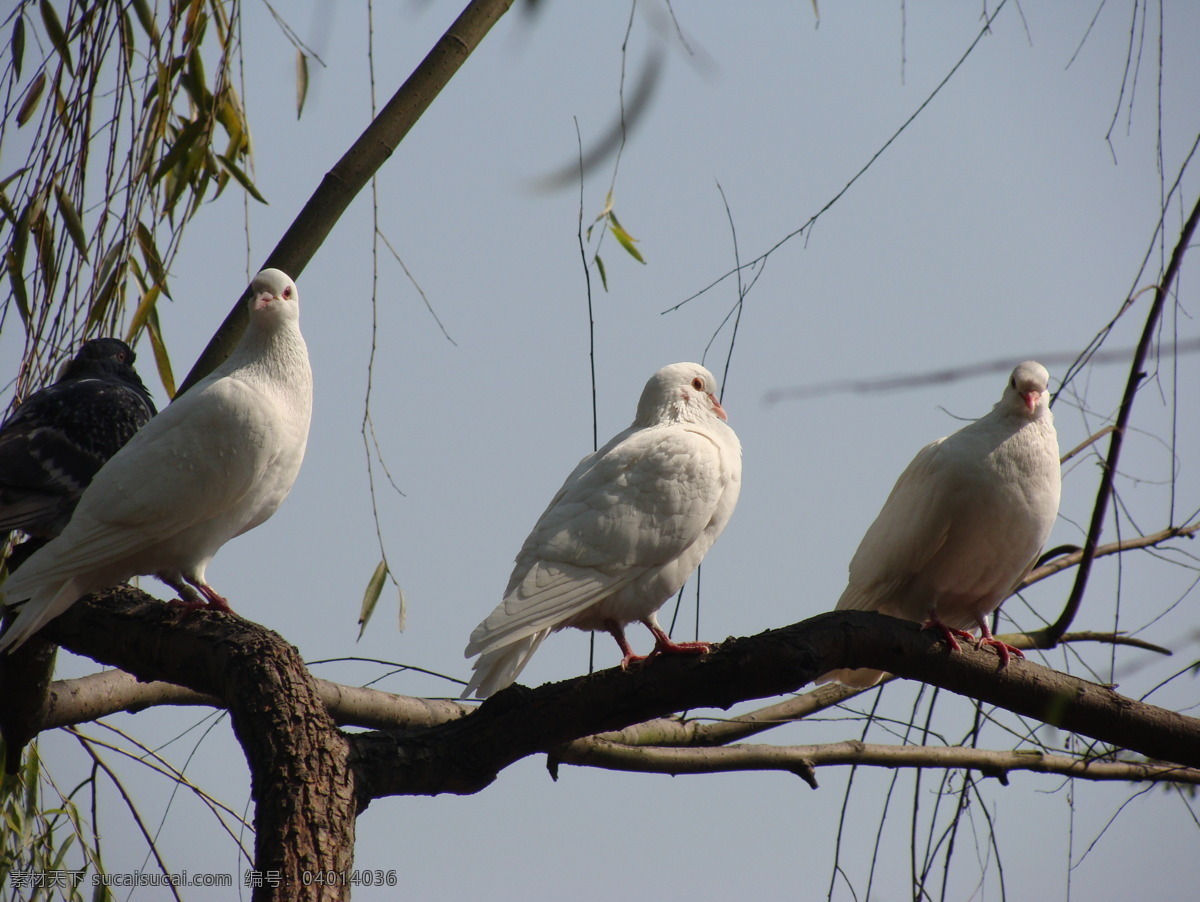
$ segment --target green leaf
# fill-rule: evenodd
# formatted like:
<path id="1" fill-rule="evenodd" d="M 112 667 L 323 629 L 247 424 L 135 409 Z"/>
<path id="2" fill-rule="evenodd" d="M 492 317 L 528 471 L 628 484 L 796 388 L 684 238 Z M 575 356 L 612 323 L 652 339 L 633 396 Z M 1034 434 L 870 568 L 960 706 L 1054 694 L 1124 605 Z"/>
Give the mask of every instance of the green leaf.
<path id="1" fill-rule="evenodd" d="M 18 12 L 11 35 L 10 44 L 16 77 L 20 80 L 25 44 L 25 35 L 24 16 Z"/>
<path id="2" fill-rule="evenodd" d="M 296 60 L 297 71 L 296 75 L 297 81 L 297 120 L 301 117 L 302 112 L 308 88 L 308 72 L 307 59 L 304 53 L 298 49 Z"/>
<path id="3" fill-rule="evenodd" d="M 125 66 L 127 73 L 131 73 L 135 57 L 136 47 L 132 24 L 127 9 L 122 9 L 119 21 L 121 32 L 121 45 L 125 55 Z"/>
<path id="4" fill-rule="evenodd" d="M 153 308 L 147 318 L 146 325 L 157 367 L 163 386 L 169 397 L 174 398 L 176 391 L 176 386 L 169 357 L 165 343 L 163 339 L 158 317 L 157 309 Z"/>
<path id="5" fill-rule="evenodd" d="M 100 289 L 93 296 L 86 323 L 85 330 L 94 324 L 102 321 L 105 314 L 113 297 L 117 293 L 118 287 L 125 273 L 125 266 L 121 260 L 117 260 L 117 265 L 112 266 L 105 277 L 100 282 Z M 118 250 L 114 246 L 113 251 Z"/>
<path id="6" fill-rule="evenodd" d="M 158 285 L 153 285 L 145 292 L 133 316 L 125 337 L 126 342 L 132 344 L 140 331 L 147 323 L 150 317 L 156 310 L 156 302 L 162 292 Z"/>
<path id="7" fill-rule="evenodd" d="M 188 66 L 182 80 L 184 85 L 196 106 L 206 115 L 213 109 L 213 97 L 208 88 L 204 67 L 199 45 L 195 45 L 188 57 Z"/>
<path id="8" fill-rule="evenodd" d="M 143 222 L 139 221 L 135 228 L 135 235 L 146 263 L 148 271 L 157 285 L 166 287 L 166 273 L 159 253 L 153 235 Z"/>
<path id="9" fill-rule="evenodd" d="M 55 234 L 52 222 L 43 213 L 35 218 L 31 219 L 30 226 L 34 238 L 39 264 L 42 270 L 47 286 L 56 284 L 57 273 L 55 249 Z"/>
<path id="10" fill-rule="evenodd" d="M 14 254 L 10 252 L 5 255 L 6 261 L 6 267 L 8 271 L 14 297 L 16 301 L 19 315 L 28 332 L 31 318 L 28 297 L 20 266 L 16 261 Z"/>
<path id="11" fill-rule="evenodd" d="M 66 190 L 56 182 L 54 186 L 60 212 L 69 234 L 84 260 L 89 260 L 87 249 L 87 238 L 80 215 Z"/>
<path id="12" fill-rule="evenodd" d="M 633 243 L 637 240 L 632 238 L 617 222 L 615 216 L 610 214 L 610 219 L 609 228 L 614 237 L 618 242 L 633 258 L 645 265 L 645 260 Z"/>
<path id="13" fill-rule="evenodd" d="M 15 225 L 18 219 L 18 216 L 4 190 L 7 186 L 10 180 L 4 180 L 0 185 L 0 211 L 7 220 Z"/>
<path id="14" fill-rule="evenodd" d="M 388 570 L 385 560 L 381 560 L 375 569 L 365 589 L 358 623 L 360 627 L 358 639 L 362 638 L 366 626 L 374 611 L 379 600 Z"/>
<path id="15" fill-rule="evenodd" d="M 74 73 L 73 63 L 64 29 L 56 11 L 48 0 L 41 0 L 39 5 L 45 29 L 50 40 L 63 60 L 68 71 Z"/>
<path id="16" fill-rule="evenodd" d="M 25 98 L 18 111 L 16 119 L 19 128 L 27 123 L 35 111 L 45 86 L 46 79 L 44 70 L 34 78 L 29 87 Z"/>
<path id="17" fill-rule="evenodd" d="M 143 29 L 151 39 L 152 42 L 157 45 L 160 40 L 160 35 L 155 17 L 147 0 L 132 0 L 132 6 Z"/>
<path id="18" fill-rule="evenodd" d="M 204 128 L 204 122 L 199 119 L 188 122 L 178 133 L 170 149 L 160 162 L 151 179 L 151 185 L 155 184 L 174 168 L 176 164 L 190 152 L 194 143 L 202 135 Z"/>
<path id="19" fill-rule="evenodd" d="M 598 254 L 594 256 L 594 260 L 601 279 L 603 288 L 607 293 L 608 289 L 605 267 L 601 258 Z"/>
<path id="20" fill-rule="evenodd" d="M 217 158 L 234 179 L 238 181 L 247 192 L 255 199 L 264 204 L 268 203 L 249 178 L 229 157 L 222 155 L 218 155 Z"/>

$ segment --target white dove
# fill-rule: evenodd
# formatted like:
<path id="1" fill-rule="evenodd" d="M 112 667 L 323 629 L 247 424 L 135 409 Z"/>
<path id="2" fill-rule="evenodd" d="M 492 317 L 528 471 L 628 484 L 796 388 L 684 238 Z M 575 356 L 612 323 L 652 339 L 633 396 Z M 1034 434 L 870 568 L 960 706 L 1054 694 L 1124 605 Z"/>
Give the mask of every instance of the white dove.
<path id="1" fill-rule="evenodd" d="M 1030 360 L 1015 367 L 1001 399 L 986 416 L 922 449 L 899 478 L 879 514 L 863 538 L 849 566 L 849 582 L 836 606 L 836 610 L 870 610 L 917 622 L 940 632 L 955 651 L 959 648 L 954 635 L 974 640 L 966 630 L 979 627 L 983 644 L 995 646 L 1004 667 L 1012 653 L 1024 657 L 1019 650 L 994 639 L 987 620 L 1029 570 L 1046 542 L 1058 512 L 1061 480 L 1058 444 L 1047 393 L 1049 374 L 1041 364 Z M 835 680 L 858 689 L 874 685 L 883 677 L 879 670 L 848 669 L 825 674 L 817 683 Z"/>
<path id="2" fill-rule="evenodd" d="M 228 359 L 150 421 L 98 471 L 61 535 L 29 558 L 1 588 L 9 606 L 28 598 L 0 642 L 0 652 L 14 649 L 85 594 L 143 574 L 153 574 L 177 591 L 186 606 L 230 611 L 227 601 L 205 582 L 205 567 L 226 541 L 266 521 L 286 498 L 299 470 L 307 442 L 312 400 L 312 379 L 306 345 L 300 333 L 298 295 L 294 282 L 280 270 L 266 269 L 252 280 L 247 329 Z"/>
<path id="3" fill-rule="evenodd" d="M 646 382 L 633 424 L 579 463 L 542 514 L 520 550 L 503 601 L 472 633 L 464 655 L 480 655 L 463 696 L 484 698 L 512 683 L 549 632 L 569 627 L 611 633 L 623 652 L 622 668 L 640 660 L 624 637 L 624 626 L 637 620 L 648 627 L 656 639 L 653 653 L 708 652 L 708 643 L 673 643 L 657 622 L 656 611 L 682 586 L 725 527 L 735 507 L 740 487 L 741 447 L 716 396 L 715 380 L 709 371 L 696 363 L 678 363 L 660 369 Z"/>

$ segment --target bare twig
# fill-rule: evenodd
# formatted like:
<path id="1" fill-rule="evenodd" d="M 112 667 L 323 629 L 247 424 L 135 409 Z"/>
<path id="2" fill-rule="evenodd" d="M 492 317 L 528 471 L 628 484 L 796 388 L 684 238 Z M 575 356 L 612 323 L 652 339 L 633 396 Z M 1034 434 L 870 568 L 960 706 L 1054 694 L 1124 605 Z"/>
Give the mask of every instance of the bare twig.
<path id="1" fill-rule="evenodd" d="M 1069 598 L 1059 618 L 1043 632 L 1045 639 L 1053 644 L 1067 631 L 1081 604 L 1111 497 L 1125 432 L 1131 415 L 1134 400 L 1144 375 L 1143 366 L 1164 307 L 1200 218 L 1200 201 L 1198 201 L 1187 219 L 1163 277 L 1155 289 L 1153 301 L 1130 368 L 1130 372 L 1110 440 L 1109 449 L 1103 468 L 1100 487 L 1079 563 L 1079 569 Z"/>
<path id="2" fill-rule="evenodd" d="M 1167 528 L 1144 536 L 1136 536 L 1093 548 L 1092 558 L 1097 558 L 1139 548 L 1155 547 L 1172 538 L 1183 537 L 1192 538 L 1200 529 L 1200 520 L 1187 525 Z M 1018 591 L 1063 570 L 1081 563 L 1086 552 L 1086 547 L 1057 557 L 1030 571 L 1018 587 Z"/>

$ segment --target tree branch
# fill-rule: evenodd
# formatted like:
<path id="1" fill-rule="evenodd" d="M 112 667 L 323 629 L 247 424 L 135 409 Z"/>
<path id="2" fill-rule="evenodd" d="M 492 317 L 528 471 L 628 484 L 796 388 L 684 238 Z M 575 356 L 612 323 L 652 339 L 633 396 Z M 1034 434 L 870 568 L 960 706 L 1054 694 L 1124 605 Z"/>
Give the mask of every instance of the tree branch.
<path id="1" fill-rule="evenodd" d="M 1158 760 L 1200 767 L 1200 721 L 1122 696 L 1112 690 L 1021 660 L 999 670 L 995 653 L 970 647 L 950 654 L 941 641 L 914 624 L 870 612 L 833 612 L 749 638 L 729 639 L 706 656 L 660 658 L 636 672 L 613 669 L 531 690 L 517 685 L 495 695 L 470 715 L 429 727 L 341 736 L 326 713 L 319 693 L 292 648 L 268 630 L 236 617 L 200 611 L 187 617 L 131 588 L 105 592 L 81 601 L 47 627 L 52 638 L 73 651 L 126 668 L 142 679 L 166 680 L 226 700 L 253 771 L 281 751 L 262 747 L 261 734 L 292 743 L 299 724 L 314 723 L 305 742 L 322 750 L 338 800 L 351 791 L 360 810 L 374 798 L 397 794 L 474 793 L 510 764 L 533 753 L 549 753 L 574 740 L 690 709 L 727 708 L 737 702 L 794 692 L 820 674 L 839 667 L 870 667 L 926 682 Z M 306 771 L 292 778 L 300 785 L 315 784 L 319 777 Z M 254 780 L 260 810 L 271 790 Z M 832 699 L 835 692 L 824 688 L 811 695 Z M 280 700 L 292 692 L 301 702 Z M 277 770 L 268 781 L 280 786 Z"/>
<path id="2" fill-rule="evenodd" d="M 1133 761 L 1094 761 L 1033 751 L 994 751 L 963 747 L 900 746 L 853 741 L 797 746 L 738 745 L 715 748 L 649 748 L 624 745 L 589 736 L 559 748 L 553 753 L 558 763 L 633 772 L 679 775 L 755 770 L 781 770 L 798 774 L 816 788 L 813 768 L 836 765 L 872 766 L 890 768 L 951 769 L 972 769 L 1007 783 L 1011 771 L 1030 771 L 1098 781 L 1156 782 L 1200 784 L 1200 769 Z"/>
<path id="3" fill-rule="evenodd" d="M 78 678 L 58 681 L 51 684 L 46 714 L 40 724 L 41 730 L 80 724 L 119 712 L 135 712 L 162 705 L 224 707 L 224 702 L 215 696 L 164 681 L 141 681 L 122 670 L 109 670 Z M 321 679 L 313 680 L 324 707 L 337 725 L 384 729 L 425 727 L 461 717 L 473 710 L 474 706 L 447 700 L 429 699 L 398 695 L 378 690 L 344 685 Z"/>
<path id="4" fill-rule="evenodd" d="M 1170 539 L 1180 537 L 1192 538 L 1200 529 L 1200 520 L 1184 526 L 1170 527 L 1151 534 L 1129 538 L 1093 548 L 1092 559 L 1129 550 L 1156 546 Z M 1070 567 L 1081 564 L 1086 554 L 1086 547 L 1055 558 L 1031 571 L 1019 585 L 1017 591 Z"/>
<path id="5" fill-rule="evenodd" d="M 1124 438 L 1137 392 L 1145 375 L 1143 367 L 1165 304 L 1200 219 L 1200 199 L 1186 220 L 1162 279 L 1155 289 L 1154 298 L 1132 361 L 1129 375 L 1111 436 L 1108 453 L 1103 466 L 1101 482 L 1072 591 L 1058 619 L 1041 633 L 1051 645 L 1058 641 L 1071 625 L 1082 601 L 1112 492 Z"/>

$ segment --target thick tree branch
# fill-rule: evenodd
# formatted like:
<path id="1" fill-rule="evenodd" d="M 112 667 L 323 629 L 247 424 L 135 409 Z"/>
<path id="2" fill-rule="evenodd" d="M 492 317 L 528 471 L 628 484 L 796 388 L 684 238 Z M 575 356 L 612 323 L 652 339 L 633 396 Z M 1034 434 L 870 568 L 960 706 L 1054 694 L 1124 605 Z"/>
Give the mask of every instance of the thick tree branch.
<path id="1" fill-rule="evenodd" d="M 730 639 L 702 659 L 661 659 L 636 674 L 613 670 L 532 690 L 515 686 L 496 695 L 468 718 L 417 733 L 373 733 L 353 737 L 365 798 L 394 794 L 471 793 L 487 785 L 502 768 L 527 755 L 551 751 L 572 740 L 687 709 L 728 707 L 736 702 L 795 691 L 814 677 L 836 667 L 867 666 L 914 678 L 1150 757 L 1200 767 L 1200 721 L 1128 699 L 1109 689 L 1026 662 L 1016 662 L 1001 671 L 994 653 L 969 648 L 954 654 L 916 625 L 864 612 L 835 612 L 745 639 Z"/>
<path id="2" fill-rule="evenodd" d="M 186 617 L 130 588 L 83 600 L 51 625 L 52 637 L 71 650 L 129 669 L 141 678 L 167 680 L 224 699 L 234 713 L 234 725 L 254 768 L 280 751 L 261 748 L 257 735 L 264 731 L 278 742 L 311 720 L 311 740 L 334 765 L 328 774 L 339 800 L 352 790 L 360 809 L 377 797 L 398 794 L 471 793 L 487 785 L 504 767 L 530 754 L 550 752 L 581 737 L 625 728 L 684 709 L 727 708 L 737 702 L 794 692 L 821 673 L 842 666 L 867 666 L 927 682 L 1157 760 L 1200 767 L 1200 721 L 1118 695 L 1112 690 L 1020 660 L 1001 670 L 994 652 L 967 647 L 955 654 L 917 625 L 867 612 L 834 612 L 752 637 L 726 640 L 711 654 L 696 658 L 662 658 L 635 672 L 611 670 L 531 690 L 517 685 L 498 694 L 468 716 L 430 727 L 342 736 L 335 729 L 311 680 L 277 690 L 272 684 L 285 682 L 279 672 L 303 672 L 293 650 L 269 631 L 236 617 L 202 612 Z M 308 773 L 296 777 L 302 784 L 317 777 Z M 285 665 L 264 660 L 281 657 L 292 662 Z M 301 704 L 279 698 L 293 692 Z M 260 712 L 274 704 L 280 713 Z"/>
<path id="3" fill-rule="evenodd" d="M 125 669 L 140 679 L 173 682 L 218 699 L 230 710 L 233 729 L 249 763 L 256 824 L 255 868 L 283 875 L 282 885 L 256 887 L 254 900 L 343 899 L 346 888 L 303 885 L 304 872 L 349 871 L 353 853 L 355 788 L 353 771 L 348 765 L 350 746 L 334 725 L 298 652 L 273 632 L 237 617 L 204 612 L 187 613 L 157 601 L 137 590 L 122 586 L 88 597 L 48 625 L 47 636 L 70 650 Z"/>
<path id="4" fill-rule="evenodd" d="M 1200 784 L 1200 769 L 1133 761 L 1091 761 L 1034 751 L 995 751 L 963 747 L 900 746 L 853 741 L 799 746 L 738 745 L 715 748 L 652 748 L 628 746 L 589 736 L 555 750 L 556 762 L 614 770 L 675 775 L 755 770 L 779 770 L 795 773 L 814 785 L 813 768 L 836 765 L 872 766 L 890 768 L 975 769 L 1006 784 L 1011 771 L 1030 771 L 1098 781 L 1156 782 Z"/>

